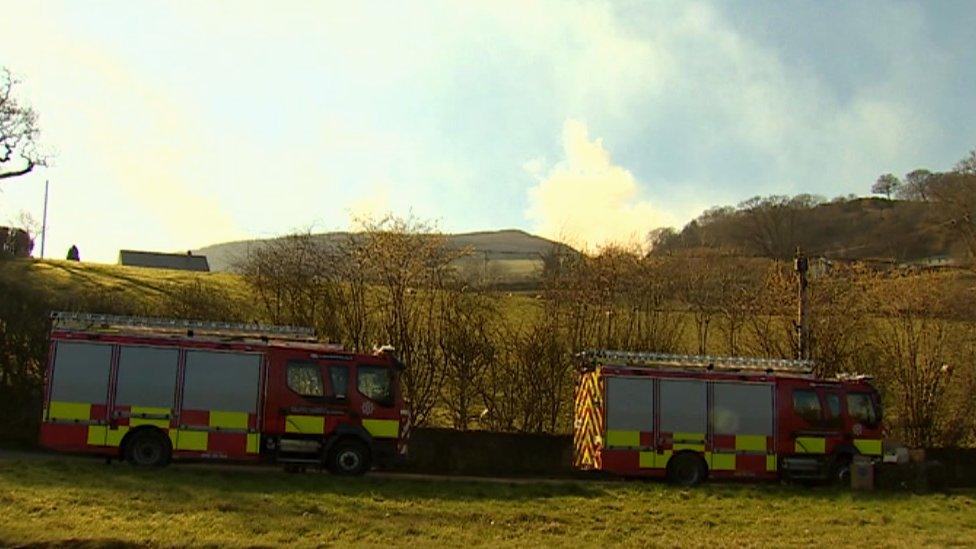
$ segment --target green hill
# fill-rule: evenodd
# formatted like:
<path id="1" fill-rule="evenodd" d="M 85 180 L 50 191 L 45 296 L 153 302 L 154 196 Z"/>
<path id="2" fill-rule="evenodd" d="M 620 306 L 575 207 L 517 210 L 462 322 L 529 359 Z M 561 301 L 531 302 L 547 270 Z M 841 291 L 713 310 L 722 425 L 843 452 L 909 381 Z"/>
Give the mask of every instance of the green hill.
<path id="1" fill-rule="evenodd" d="M 531 285 L 536 281 L 543 264 L 543 258 L 553 253 L 572 254 L 578 253 L 569 246 L 519 230 L 486 231 L 445 235 L 447 244 L 450 248 L 467 251 L 466 255 L 457 261 L 456 266 L 464 277 L 470 280 L 486 281 L 497 286 L 516 287 Z M 217 272 L 233 272 L 236 264 L 248 255 L 250 249 L 260 246 L 272 239 L 249 240 L 214 244 L 193 251 L 193 253 L 207 256 L 211 269 Z M 332 232 L 313 235 L 314 239 L 327 247 L 336 247 L 359 238 L 359 234 L 346 232 Z"/>
<path id="2" fill-rule="evenodd" d="M 748 254 L 779 258 L 791 257 L 798 246 L 809 255 L 838 259 L 865 260 L 939 264 L 950 262 L 956 251 L 954 236 L 942 219 L 937 204 L 929 202 L 868 198 L 842 199 L 823 203 L 806 194 L 795 197 L 771 197 L 747 202 L 735 207 L 713 208 L 685 226 L 680 232 L 663 236 L 657 248 L 658 252 L 697 248 L 734 248 Z"/>

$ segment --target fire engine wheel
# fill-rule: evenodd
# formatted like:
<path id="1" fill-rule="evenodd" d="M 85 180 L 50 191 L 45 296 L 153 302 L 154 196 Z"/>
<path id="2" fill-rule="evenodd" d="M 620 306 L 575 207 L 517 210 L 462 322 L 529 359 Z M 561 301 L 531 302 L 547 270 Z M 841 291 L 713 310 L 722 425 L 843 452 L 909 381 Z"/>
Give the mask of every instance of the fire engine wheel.
<path id="1" fill-rule="evenodd" d="M 370 467 L 370 457 L 369 450 L 365 444 L 357 440 L 344 440 L 337 443 L 330 453 L 327 465 L 330 471 L 337 475 L 350 476 L 356 476 L 364 474 Z"/>
<path id="2" fill-rule="evenodd" d="M 830 464 L 830 482 L 843 486 L 849 486 L 851 482 L 851 478 L 852 456 L 845 454 L 841 454 L 834 457 Z"/>
<path id="3" fill-rule="evenodd" d="M 673 485 L 682 486 L 694 486 L 701 483 L 705 480 L 707 473 L 707 468 L 701 457 L 693 453 L 682 453 L 673 457 L 668 463 L 666 472 L 668 481 Z"/>
<path id="4" fill-rule="evenodd" d="M 162 435 L 153 431 L 146 430 L 134 434 L 125 446 L 125 459 L 134 466 L 147 467 L 160 467 L 168 464 L 171 457 L 171 452 L 169 441 Z"/>

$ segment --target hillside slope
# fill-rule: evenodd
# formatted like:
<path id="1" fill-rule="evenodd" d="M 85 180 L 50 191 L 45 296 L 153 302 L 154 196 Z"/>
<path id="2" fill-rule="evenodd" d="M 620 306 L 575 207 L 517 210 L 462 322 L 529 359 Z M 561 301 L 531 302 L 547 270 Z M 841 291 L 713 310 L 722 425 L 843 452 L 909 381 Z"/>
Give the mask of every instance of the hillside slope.
<path id="1" fill-rule="evenodd" d="M 485 231 L 445 235 L 447 245 L 452 248 L 469 252 L 466 256 L 457 261 L 456 266 L 463 276 L 470 280 L 485 281 L 499 286 L 515 288 L 532 285 L 537 279 L 544 257 L 554 252 L 574 254 L 578 253 L 570 247 L 520 230 Z M 239 261 L 246 257 L 251 248 L 260 246 L 271 239 L 256 239 L 243 241 L 220 243 L 193 250 L 197 254 L 206 255 L 212 270 L 218 272 L 232 272 Z M 313 237 L 324 246 L 332 247 L 359 238 L 356 233 L 340 232 L 317 234 Z"/>
<path id="2" fill-rule="evenodd" d="M 713 208 L 685 226 L 681 232 L 666 238 L 658 247 L 658 251 L 671 251 L 695 248 L 735 248 L 750 254 L 784 258 L 791 257 L 798 246 L 809 255 L 852 260 L 878 260 L 921 263 L 946 261 L 954 252 L 955 236 L 938 211 L 938 205 L 928 202 L 861 198 L 820 203 L 803 202 L 800 195 L 789 202 L 766 202 L 759 206 L 730 208 Z"/>

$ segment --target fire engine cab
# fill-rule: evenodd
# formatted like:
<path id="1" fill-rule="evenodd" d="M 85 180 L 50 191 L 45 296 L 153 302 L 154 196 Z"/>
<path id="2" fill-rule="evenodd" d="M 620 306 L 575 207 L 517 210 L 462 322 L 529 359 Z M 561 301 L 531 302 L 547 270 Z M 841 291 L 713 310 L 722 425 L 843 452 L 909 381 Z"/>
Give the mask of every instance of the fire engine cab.
<path id="1" fill-rule="evenodd" d="M 810 361 L 729 357 L 696 356 L 614 351 L 590 351 L 580 354 L 580 373 L 575 392 L 574 463 L 577 468 L 600 470 L 627 476 L 665 477 L 675 484 L 694 485 L 709 477 L 770 479 L 781 478 L 813 480 L 843 479 L 850 474 L 850 465 L 855 454 L 880 458 L 882 451 L 881 413 L 878 394 L 865 376 L 821 380 L 813 375 Z"/>
<path id="2" fill-rule="evenodd" d="M 138 466 L 162 466 L 174 458 L 207 458 L 325 466 L 336 474 L 361 475 L 373 465 L 386 465 L 406 451 L 403 441 L 409 418 L 398 383 L 400 364 L 389 351 L 358 355 L 315 340 L 310 329 L 73 313 L 54 313 L 45 387 L 40 443 L 50 449 L 124 459 Z"/>

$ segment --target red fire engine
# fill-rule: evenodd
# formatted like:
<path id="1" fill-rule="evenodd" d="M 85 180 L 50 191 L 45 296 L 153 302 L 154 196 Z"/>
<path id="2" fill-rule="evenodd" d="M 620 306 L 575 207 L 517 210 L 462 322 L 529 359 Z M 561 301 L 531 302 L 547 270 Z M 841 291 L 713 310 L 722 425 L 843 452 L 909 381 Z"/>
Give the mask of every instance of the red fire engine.
<path id="1" fill-rule="evenodd" d="M 677 355 L 610 351 L 592 351 L 580 354 L 581 371 L 575 394 L 574 459 L 577 468 L 601 470 L 628 476 L 666 477 L 676 484 L 693 485 L 707 478 L 751 477 L 756 478 L 826 479 L 846 477 L 854 455 L 882 456 L 882 432 L 879 396 L 864 376 L 818 380 L 809 361 Z"/>
<path id="2" fill-rule="evenodd" d="M 403 440 L 410 419 L 398 383 L 399 362 L 388 352 L 354 354 L 315 340 L 309 329 L 70 313 L 55 313 L 46 375 L 41 445 L 55 450 L 86 453 L 124 459 L 138 466 L 166 465 L 172 458 L 211 458 L 325 466 L 337 474 L 362 474 L 374 464 L 385 465 L 405 451 Z"/>

